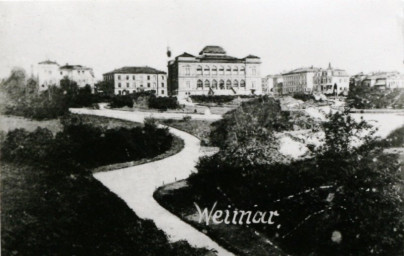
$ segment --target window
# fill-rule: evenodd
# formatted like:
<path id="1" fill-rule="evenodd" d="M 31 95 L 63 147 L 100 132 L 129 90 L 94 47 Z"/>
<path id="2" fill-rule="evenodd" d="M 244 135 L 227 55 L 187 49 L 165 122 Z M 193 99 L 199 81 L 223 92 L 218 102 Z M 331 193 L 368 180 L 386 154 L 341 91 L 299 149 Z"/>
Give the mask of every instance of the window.
<path id="1" fill-rule="evenodd" d="M 150 83 L 147 83 L 147 87 L 150 88 Z"/>
<path id="2" fill-rule="evenodd" d="M 198 66 L 197 69 L 197 75 L 202 75 L 202 66 Z"/>
<path id="3" fill-rule="evenodd" d="M 120 88 L 121 87 L 121 83 L 118 83 L 118 87 Z"/>
<path id="4" fill-rule="evenodd" d="M 129 83 L 125 84 L 127 85 L 127 88 L 129 88 Z"/>
<path id="5" fill-rule="evenodd" d="M 226 71 L 227 74 L 231 74 L 231 67 L 229 66 L 227 66 Z"/>
<path id="6" fill-rule="evenodd" d="M 224 81 L 222 80 L 220 80 L 219 84 L 219 88 L 222 89 L 224 89 Z"/>
<path id="7" fill-rule="evenodd" d="M 161 90 L 161 94 L 164 95 L 164 90 Z"/>
<path id="8" fill-rule="evenodd" d="M 205 66 L 204 70 L 204 74 L 209 75 L 210 75 L 210 68 L 207 66 Z"/>
<path id="9" fill-rule="evenodd" d="M 150 76 L 148 74 L 147 79 L 148 80 L 150 80 Z"/>
<path id="10" fill-rule="evenodd" d="M 60 72 L 60 75 L 63 75 L 63 72 Z"/>
<path id="11" fill-rule="evenodd" d="M 164 80 L 164 76 L 161 76 L 161 79 Z"/>
<path id="12" fill-rule="evenodd" d="M 240 74 L 245 74 L 245 68 L 243 65 L 240 69 Z"/>
<path id="13" fill-rule="evenodd" d="M 203 86 L 202 80 L 198 80 L 197 83 L 197 88 L 202 88 Z"/>
<path id="14" fill-rule="evenodd" d="M 135 80 L 135 75 L 132 76 L 133 80 Z"/>
<path id="15" fill-rule="evenodd" d="M 231 82 L 232 81 L 228 80 L 226 82 L 226 89 L 230 89 L 231 87 Z"/>
<path id="16" fill-rule="evenodd" d="M 118 74 L 118 80 L 122 79 L 121 78 L 120 74 L 119 76 Z"/>
<path id="17" fill-rule="evenodd" d="M 214 80 L 212 82 L 212 87 L 213 89 L 217 89 L 217 82 L 218 81 Z"/>
<path id="18" fill-rule="evenodd" d="M 186 66 L 185 69 L 185 73 L 186 75 L 190 75 L 190 66 Z M 164 78 L 163 77 L 163 79 L 164 79 Z"/>
<path id="19" fill-rule="evenodd" d="M 164 83 L 161 83 L 161 87 L 164 87 Z"/>
<path id="20" fill-rule="evenodd" d="M 236 81 L 235 79 L 233 83 L 234 87 L 238 87 L 239 85 L 237 79 Z"/>
<path id="21" fill-rule="evenodd" d="M 245 80 L 241 80 L 240 83 L 240 87 L 244 87 L 245 89 L 246 83 L 245 85 Z"/>
<path id="22" fill-rule="evenodd" d="M 217 67 L 215 66 L 213 66 L 212 71 L 212 75 L 217 75 Z"/>
<path id="23" fill-rule="evenodd" d="M 205 80 L 205 84 L 204 84 L 206 88 L 209 88 L 210 86 L 210 81 L 209 80 Z"/>
<path id="24" fill-rule="evenodd" d="M 238 68 L 239 67 L 235 66 L 233 68 L 233 74 L 238 74 Z"/>
<path id="25" fill-rule="evenodd" d="M 224 68 L 225 67 L 221 66 L 219 68 L 219 73 L 220 75 L 224 75 Z"/>
<path id="26" fill-rule="evenodd" d="M 190 81 L 186 81 L 187 88 L 190 89 L 191 85 L 190 87 Z"/>
<path id="27" fill-rule="evenodd" d="M 129 80 L 129 76 L 126 76 L 126 80 Z"/>
<path id="28" fill-rule="evenodd" d="M 256 68 L 254 66 L 252 69 L 252 75 L 256 75 Z"/>

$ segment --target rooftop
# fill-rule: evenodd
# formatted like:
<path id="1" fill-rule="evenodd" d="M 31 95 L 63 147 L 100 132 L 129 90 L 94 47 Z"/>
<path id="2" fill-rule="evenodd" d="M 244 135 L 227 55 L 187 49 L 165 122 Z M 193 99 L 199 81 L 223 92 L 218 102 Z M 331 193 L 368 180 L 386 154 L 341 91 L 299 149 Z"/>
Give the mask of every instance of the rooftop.
<path id="1" fill-rule="evenodd" d="M 222 55 L 226 54 L 226 52 L 222 47 L 218 46 L 215 46 L 211 45 L 209 46 L 205 46 L 199 54 L 199 55 L 210 54 L 224 54 Z"/>
<path id="2" fill-rule="evenodd" d="M 292 70 L 288 72 L 283 73 L 282 75 L 286 75 L 300 73 L 312 72 L 316 72 L 320 70 L 320 68 L 316 68 L 312 66 L 313 67 L 305 67 Z"/>
<path id="3" fill-rule="evenodd" d="M 116 69 L 110 72 L 104 73 L 103 75 L 120 73 L 121 74 L 166 74 L 166 72 L 155 69 L 151 67 L 145 66 L 137 66 L 139 67 L 134 66 L 130 67 L 126 66 L 128 67 L 124 67 L 117 69 Z"/>
<path id="4" fill-rule="evenodd" d="M 45 61 L 40 62 L 37 64 L 53 64 L 58 65 L 58 63 L 54 61 L 47 60 Z"/>

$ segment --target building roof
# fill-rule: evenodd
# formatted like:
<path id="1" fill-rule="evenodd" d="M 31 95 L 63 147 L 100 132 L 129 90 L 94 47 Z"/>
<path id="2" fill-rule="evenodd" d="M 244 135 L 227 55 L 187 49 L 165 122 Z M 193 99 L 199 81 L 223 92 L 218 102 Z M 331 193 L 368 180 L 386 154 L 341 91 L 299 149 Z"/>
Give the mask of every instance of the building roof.
<path id="1" fill-rule="evenodd" d="M 124 74 L 166 74 L 166 72 L 155 69 L 151 67 L 145 66 L 139 66 L 137 67 L 134 66 L 130 67 L 124 67 L 117 69 L 114 70 L 110 72 L 105 73 L 102 75 L 113 74 L 117 74 L 115 73 Z"/>
<path id="2" fill-rule="evenodd" d="M 71 65 L 67 64 L 65 65 L 60 67 L 60 69 L 85 69 L 87 68 L 81 65 Z"/>
<path id="3" fill-rule="evenodd" d="M 306 67 L 304 68 L 300 68 L 292 70 L 288 72 L 283 73 L 282 75 L 287 75 L 299 73 L 314 72 L 316 72 L 320 70 L 320 68 L 310 67 Z"/>
<path id="4" fill-rule="evenodd" d="M 209 46 L 205 46 L 199 54 L 199 55 L 208 54 L 226 54 L 226 52 L 222 47 L 218 46 L 215 46 L 211 45 Z"/>
<path id="5" fill-rule="evenodd" d="M 177 59 L 179 57 L 196 57 L 186 52 L 184 52 L 184 53 L 178 56 L 177 55 Z"/>
<path id="6" fill-rule="evenodd" d="M 37 64 L 53 64 L 58 65 L 58 63 L 54 61 L 47 60 L 45 61 L 40 62 Z"/>
<path id="7" fill-rule="evenodd" d="M 250 58 L 259 59 L 261 59 L 257 56 L 253 55 L 249 54 L 251 55 L 246 56 L 244 59 Z"/>

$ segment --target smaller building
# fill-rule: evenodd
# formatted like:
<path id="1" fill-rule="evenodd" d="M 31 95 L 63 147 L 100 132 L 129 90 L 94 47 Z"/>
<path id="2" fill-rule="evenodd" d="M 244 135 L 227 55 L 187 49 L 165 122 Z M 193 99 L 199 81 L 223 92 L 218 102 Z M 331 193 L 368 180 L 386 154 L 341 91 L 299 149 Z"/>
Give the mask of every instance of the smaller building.
<path id="1" fill-rule="evenodd" d="M 351 84 L 354 84 L 355 86 L 360 85 L 368 87 L 373 87 L 381 89 L 404 89 L 404 75 L 396 71 L 392 72 L 384 72 L 378 71 L 380 72 L 373 72 L 366 75 L 362 73 L 351 77 Z"/>
<path id="2" fill-rule="evenodd" d="M 38 83 L 39 87 L 39 91 L 47 90 L 51 86 L 60 86 L 60 80 L 66 78 L 77 83 L 78 87 L 82 88 L 88 85 L 91 87 L 92 91 L 94 91 L 94 86 L 95 80 L 93 70 L 92 68 L 86 67 L 79 65 L 71 65 L 67 64 L 63 66 L 61 66 L 55 61 L 46 60 L 38 63 L 37 74 Z"/>
<path id="3" fill-rule="evenodd" d="M 321 69 L 315 74 L 314 79 L 315 91 L 325 94 L 332 95 L 336 95 L 343 94 L 347 95 L 349 90 L 349 85 L 350 81 L 349 76 L 346 71 L 342 69 L 332 68 L 331 63 L 329 63 L 328 69 Z"/>
<path id="4" fill-rule="evenodd" d="M 154 91 L 157 96 L 168 96 L 167 85 L 167 73 L 147 66 L 143 66 L 137 67 L 133 66 L 131 67 L 123 67 L 104 74 L 103 75 L 104 81 L 108 81 L 113 83 L 114 87 L 114 94 L 119 95 L 124 95 L 136 92 L 145 91 Z"/>
<path id="5" fill-rule="evenodd" d="M 274 75 L 267 75 L 267 76 L 263 78 L 262 82 L 263 88 L 263 93 L 267 94 L 268 95 L 278 96 L 282 95 L 283 78 L 281 74 L 276 74 Z"/>
<path id="6" fill-rule="evenodd" d="M 312 93 L 314 88 L 314 78 L 317 73 L 322 69 L 316 68 L 312 66 L 307 68 L 299 68 L 282 74 L 283 81 L 282 92 L 283 95 L 298 93 Z"/>

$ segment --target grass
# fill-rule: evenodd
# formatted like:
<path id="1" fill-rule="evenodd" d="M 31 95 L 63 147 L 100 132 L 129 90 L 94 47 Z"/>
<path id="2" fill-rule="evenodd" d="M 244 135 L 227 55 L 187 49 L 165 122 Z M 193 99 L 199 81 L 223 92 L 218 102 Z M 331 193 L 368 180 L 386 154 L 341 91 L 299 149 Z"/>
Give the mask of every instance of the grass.
<path id="1" fill-rule="evenodd" d="M 26 118 L 14 116 L 4 116 L 0 115 L 0 131 L 6 132 L 19 128 L 23 128 L 27 130 L 28 131 L 33 131 L 38 127 L 47 128 L 52 131 L 53 134 L 55 134 L 60 131 L 61 131 L 63 127 L 58 119 L 56 119 L 41 121 L 31 120 Z"/>
<path id="2" fill-rule="evenodd" d="M 247 256 L 278 256 L 285 255 L 282 251 L 274 247 L 268 238 L 251 227 L 239 225 L 213 224 L 212 221 L 207 227 L 206 223 L 199 223 L 199 214 L 192 202 L 198 202 L 198 198 L 202 196 L 198 191 L 194 191 L 191 187 L 187 186 L 186 181 L 182 180 L 159 188 L 154 194 L 156 201 L 168 210 L 186 222 L 202 232 L 206 234 L 225 248 L 237 255 Z M 223 204 L 227 200 L 218 196 L 217 200 L 218 204 L 216 209 L 226 209 L 227 205 Z M 207 207 L 210 209 L 212 205 L 200 205 L 201 209 Z"/>
<path id="3" fill-rule="evenodd" d="M 210 145 L 209 135 L 210 135 L 212 121 L 202 120 L 191 120 L 193 119 L 187 120 L 161 119 L 157 119 L 158 122 L 165 125 L 181 130 L 193 135 L 201 140 L 202 145 L 207 146 L 205 145 Z"/>
<path id="4" fill-rule="evenodd" d="M 0 165 L 1 171 L 1 197 L 2 201 L 1 218 L 2 227 L 1 244 L 1 251 L 3 255 L 146 255 L 212 255 L 208 250 L 192 248 L 189 244 L 183 241 L 170 243 L 164 233 L 156 227 L 152 221 L 140 219 L 124 202 L 95 179 L 90 172 L 78 172 L 74 170 L 70 172 L 61 172 L 37 165 L 29 165 L 1 161 Z M 107 128 L 138 125 L 133 123 L 114 119 L 91 116 L 80 116 L 83 122 Z M 167 152 L 180 150 L 182 143 L 177 141 L 176 146 Z"/>

